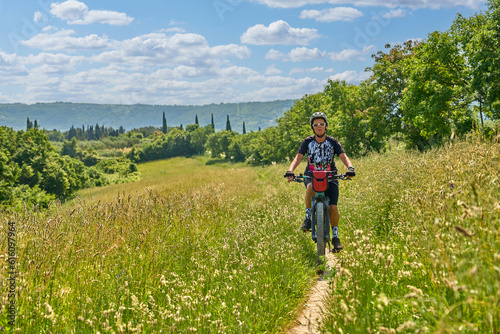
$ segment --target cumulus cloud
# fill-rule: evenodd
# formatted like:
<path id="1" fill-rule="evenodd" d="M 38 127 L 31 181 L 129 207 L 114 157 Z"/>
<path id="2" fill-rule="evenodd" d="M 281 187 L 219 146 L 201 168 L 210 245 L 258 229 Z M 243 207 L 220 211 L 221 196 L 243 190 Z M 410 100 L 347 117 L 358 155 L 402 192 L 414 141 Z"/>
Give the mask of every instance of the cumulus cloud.
<path id="1" fill-rule="evenodd" d="M 405 10 L 401 9 L 394 9 L 396 10 L 391 10 L 386 13 L 381 15 L 381 17 L 385 19 L 392 18 L 400 18 L 405 17 L 407 13 Z"/>
<path id="2" fill-rule="evenodd" d="M 319 22 L 347 21 L 351 21 L 363 15 L 360 11 L 354 8 L 346 7 L 337 7 L 321 10 L 306 10 L 302 11 L 299 17 L 303 19 L 313 19 Z"/>
<path id="3" fill-rule="evenodd" d="M 361 72 L 361 73 L 354 71 L 346 71 L 341 73 L 340 73 L 330 76 L 329 79 L 333 81 L 346 81 L 347 83 L 358 84 L 362 81 L 363 81 L 369 78 L 373 74 L 369 72 Z"/>
<path id="4" fill-rule="evenodd" d="M 285 60 L 287 57 L 287 55 L 282 52 L 272 49 L 270 49 L 265 56 L 265 59 L 272 60 Z"/>
<path id="5" fill-rule="evenodd" d="M 107 48 L 111 46 L 111 41 L 105 36 L 101 37 L 95 34 L 88 35 L 84 37 L 72 37 L 76 32 L 73 30 L 64 29 L 53 33 L 45 32 L 49 29 L 32 37 L 26 41 L 22 41 L 20 43 L 29 47 L 44 50 L 87 50 L 98 50 Z"/>
<path id="6" fill-rule="evenodd" d="M 45 18 L 43 14 L 39 11 L 36 11 L 34 14 L 33 18 L 33 22 L 37 23 L 45 20 Z"/>
<path id="7" fill-rule="evenodd" d="M 364 56 L 368 55 L 376 49 L 377 48 L 373 45 L 368 45 L 370 46 L 365 46 L 361 51 L 353 49 L 347 49 L 343 50 L 340 52 L 333 52 L 329 53 L 330 59 L 333 61 L 343 61 L 360 60 L 364 60 Z"/>
<path id="8" fill-rule="evenodd" d="M 282 72 L 279 68 L 278 70 L 274 64 L 266 68 L 265 75 L 270 75 L 272 76 L 281 74 Z"/>
<path id="9" fill-rule="evenodd" d="M 309 49 L 305 47 L 299 47 L 301 48 L 296 48 L 291 51 L 288 56 L 292 62 L 295 62 L 311 60 L 322 60 L 326 53 L 325 51 L 321 51 L 317 48 L 311 49 Z"/>
<path id="10" fill-rule="evenodd" d="M 15 54 L 8 54 L 0 50 L 0 78 L 0 82 L 5 80 L 9 80 L 9 77 L 12 76 L 26 75 L 28 72 L 25 66 L 21 64 L 18 58 Z"/>
<path id="11" fill-rule="evenodd" d="M 289 75 L 305 73 L 330 73 L 334 72 L 334 69 L 332 68 L 325 69 L 324 67 L 314 67 L 312 68 L 294 68 L 290 70 Z"/>
<path id="12" fill-rule="evenodd" d="M 170 36 L 164 33 L 150 33 L 119 42 L 115 42 L 113 50 L 104 52 L 94 57 L 94 61 L 109 63 L 143 64 L 156 65 L 166 65 L 209 66 L 222 62 L 228 58 L 234 58 L 241 59 L 248 58 L 251 54 L 249 47 L 234 44 L 222 45 L 211 47 L 203 36 L 191 33 L 181 34 L 177 34 Z"/>
<path id="13" fill-rule="evenodd" d="M 325 3 L 332 4 L 344 4 L 356 6 L 382 6 L 391 8 L 398 7 L 408 7 L 416 9 L 419 8 L 429 8 L 436 9 L 444 7 L 450 7 L 465 6 L 474 9 L 476 9 L 485 2 L 482 0 L 436 0 L 432 1 L 424 0 L 388 0 L 390 1 L 382 0 L 252 0 L 254 1 L 272 8 L 298 8 L 306 5 L 325 4 Z"/>
<path id="14" fill-rule="evenodd" d="M 259 45 L 307 45 L 312 41 L 320 37 L 319 33 L 316 29 L 304 28 L 293 28 L 287 22 L 280 20 L 272 23 L 267 27 L 261 24 L 259 24 L 249 28 L 240 38 L 242 43 L 248 44 Z"/>
<path id="15" fill-rule="evenodd" d="M 68 0 L 61 3 L 52 3 L 50 12 L 55 16 L 63 20 L 66 20 L 68 24 L 89 25 L 87 24 L 97 23 L 113 25 L 128 25 L 135 19 L 128 16 L 124 13 L 114 11 L 102 10 L 90 10 L 85 3 L 75 0 Z"/>

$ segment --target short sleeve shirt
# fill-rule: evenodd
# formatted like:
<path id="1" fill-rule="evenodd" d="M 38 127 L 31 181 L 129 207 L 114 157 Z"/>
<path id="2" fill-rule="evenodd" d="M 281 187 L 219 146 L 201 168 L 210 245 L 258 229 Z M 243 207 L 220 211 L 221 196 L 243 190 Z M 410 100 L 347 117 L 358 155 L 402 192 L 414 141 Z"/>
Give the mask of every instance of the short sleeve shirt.
<path id="1" fill-rule="evenodd" d="M 345 153 L 340 143 L 336 139 L 331 136 L 325 136 L 325 141 L 321 143 L 318 143 L 315 138 L 315 136 L 310 136 L 305 139 L 302 143 L 299 148 L 298 153 L 303 155 L 307 155 L 308 165 L 305 172 L 311 171 L 314 166 L 330 167 L 330 169 L 336 173 L 337 170 L 335 164 L 334 159 L 335 155 L 339 156 L 340 154 Z"/>

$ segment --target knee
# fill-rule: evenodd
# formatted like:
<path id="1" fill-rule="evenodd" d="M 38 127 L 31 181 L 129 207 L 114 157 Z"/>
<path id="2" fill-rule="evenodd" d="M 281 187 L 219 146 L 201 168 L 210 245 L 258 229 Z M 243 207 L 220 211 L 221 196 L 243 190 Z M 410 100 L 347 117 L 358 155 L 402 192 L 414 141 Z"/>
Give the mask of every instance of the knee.
<path id="1" fill-rule="evenodd" d="M 333 214 L 339 214 L 338 208 L 337 205 L 330 205 L 329 208 L 330 213 Z"/>

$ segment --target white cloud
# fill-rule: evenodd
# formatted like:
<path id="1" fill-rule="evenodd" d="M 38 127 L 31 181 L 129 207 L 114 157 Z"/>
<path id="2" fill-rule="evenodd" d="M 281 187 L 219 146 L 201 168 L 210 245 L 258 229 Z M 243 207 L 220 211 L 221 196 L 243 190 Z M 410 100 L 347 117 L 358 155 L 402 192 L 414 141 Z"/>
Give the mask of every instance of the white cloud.
<path id="1" fill-rule="evenodd" d="M 72 37 L 71 35 L 75 34 L 75 30 L 68 30 L 64 29 L 53 33 L 42 32 L 25 41 L 21 41 L 20 43 L 29 47 L 44 50 L 96 50 L 108 48 L 111 46 L 111 42 L 106 36 L 100 37 L 94 34 L 83 37 Z"/>
<path id="2" fill-rule="evenodd" d="M 0 50 L 0 82 L 9 81 L 9 77 L 14 76 L 23 76 L 28 74 L 26 67 L 20 63 L 18 57 L 14 54 L 8 54 Z"/>
<path id="3" fill-rule="evenodd" d="M 358 10 L 354 8 L 344 7 L 337 7 L 321 10 L 305 10 L 300 13 L 300 18 L 305 19 L 313 19 L 319 22 L 347 21 L 351 21 L 356 18 L 360 17 L 364 14 Z"/>
<path id="4" fill-rule="evenodd" d="M 162 33 L 150 33 L 119 42 L 115 42 L 113 50 L 104 52 L 93 57 L 94 61 L 108 63 L 123 63 L 135 65 L 158 65 L 173 66 L 177 65 L 198 66 L 211 66 L 215 64 L 223 63 L 228 58 L 234 58 L 241 59 L 248 58 L 251 54 L 250 49 L 246 46 L 242 46 L 234 44 L 222 45 L 211 47 L 203 36 L 196 34 L 189 33 L 185 34 L 176 34 L 172 36 Z"/>
<path id="5" fill-rule="evenodd" d="M 381 15 L 381 17 L 385 19 L 390 18 L 400 18 L 405 17 L 407 13 L 405 10 L 401 9 L 397 9 L 395 10 L 390 10 L 390 11 L 386 13 Z"/>
<path id="6" fill-rule="evenodd" d="M 310 41 L 314 40 L 320 37 L 316 29 L 302 28 L 292 28 L 287 22 L 280 20 L 272 23 L 267 27 L 261 24 L 259 24 L 249 28 L 241 37 L 241 42 L 246 44 L 261 45 L 308 45 Z"/>
<path id="7" fill-rule="evenodd" d="M 360 60 L 364 60 L 363 56 L 367 55 L 375 50 L 375 46 L 374 45 L 371 45 L 363 47 L 362 51 L 360 51 L 353 49 L 346 49 L 340 52 L 333 52 L 329 53 L 330 59 L 333 61 L 343 61 Z"/>
<path id="8" fill-rule="evenodd" d="M 278 75 L 282 73 L 282 71 L 276 68 L 276 66 L 274 64 L 266 68 L 265 75 Z"/>
<path id="9" fill-rule="evenodd" d="M 311 60 L 322 60 L 326 53 L 325 51 L 321 51 L 317 48 L 311 49 L 309 49 L 305 47 L 299 47 L 301 48 L 296 48 L 290 51 L 289 55 L 288 55 L 292 62 L 295 62 Z"/>
<path id="10" fill-rule="evenodd" d="M 50 12 L 57 17 L 63 20 L 67 20 L 67 24 L 73 24 L 86 25 L 94 23 L 99 23 L 113 25 L 128 25 L 135 19 L 128 16 L 124 13 L 114 11 L 100 10 L 89 10 L 85 3 L 75 0 L 68 0 L 61 3 L 52 3 Z"/>
<path id="11" fill-rule="evenodd" d="M 283 53 L 279 51 L 272 49 L 270 49 L 265 56 L 265 59 L 272 60 L 286 60 L 287 56 Z"/>
<path id="12" fill-rule="evenodd" d="M 39 11 L 36 11 L 34 14 L 33 18 L 33 22 L 37 23 L 42 21 L 46 19 L 45 18 L 43 14 Z"/>
<path id="13" fill-rule="evenodd" d="M 369 78 L 373 74 L 369 72 L 361 72 L 361 73 L 354 71 L 344 71 L 346 72 L 339 73 L 329 77 L 330 80 L 337 81 L 345 81 L 348 83 L 355 84 L 359 84 L 360 82 L 365 80 Z"/>
<path id="14" fill-rule="evenodd" d="M 326 69 L 322 67 L 314 67 L 312 68 L 294 68 L 290 70 L 289 75 L 297 74 L 302 73 L 331 73 L 335 71 L 333 70 L 335 69 L 331 68 Z"/>
<path id="15" fill-rule="evenodd" d="M 252 0 L 254 1 L 272 8 L 298 8 L 306 5 L 325 4 L 325 3 L 332 4 L 342 4 L 356 6 L 382 6 L 391 8 L 398 7 L 408 7 L 416 9 L 419 8 L 429 8 L 436 9 L 444 7 L 450 7 L 465 6 L 476 10 L 480 5 L 484 4 L 484 0 L 436 0 L 432 1 L 426 0 L 349 0 Z"/>

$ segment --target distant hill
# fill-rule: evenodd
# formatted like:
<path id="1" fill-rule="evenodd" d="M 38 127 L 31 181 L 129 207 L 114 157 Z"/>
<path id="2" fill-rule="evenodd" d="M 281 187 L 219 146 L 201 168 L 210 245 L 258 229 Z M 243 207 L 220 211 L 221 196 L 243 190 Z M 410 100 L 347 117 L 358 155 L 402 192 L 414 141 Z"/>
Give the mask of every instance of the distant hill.
<path id="1" fill-rule="evenodd" d="M 77 103 L 62 102 L 27 104 L 0 104 L 0 126 L 5 125 L 16 130 L 26 129 L 26 121 L 28 117 L 33 123 L 36 119 L 40 127 L 49 130 L 55 129 L 66 132 L 72 125 L 78 127 L 97 124 L 115 128 L 122 126 L 128 131 L 134 128 L 149 126 L 162 127 L 163 112 L 165 112 L 168 126 L 175 126 L 193 124 L 197 114 L 200 126 L 211 124 L 211 116 L 213 112 L 216 130 L 225 129 L 227 116 L 229 115 L 232 131 L 242 132 L 242 125 L 245 121 L 246 132 L 255 131 L 260 127 L 263 129 L 275 125 L 275 120 L 280 117 L 294 104 L 294 100 L 278 100 L 267 102 L 226 103 L 197 106 L 165 105 L 146 105 L 142 104 L 128 105 Z"/>

